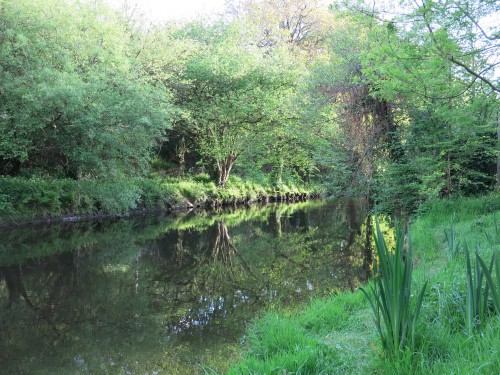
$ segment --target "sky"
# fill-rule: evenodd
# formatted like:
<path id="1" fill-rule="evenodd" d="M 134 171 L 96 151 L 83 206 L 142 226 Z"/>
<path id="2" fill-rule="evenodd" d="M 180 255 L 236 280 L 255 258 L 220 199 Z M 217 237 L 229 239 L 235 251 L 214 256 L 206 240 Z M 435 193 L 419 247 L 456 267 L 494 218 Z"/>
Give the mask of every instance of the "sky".
<path id="1" fill-rule="evenodd" d="M 209 16 L 214 14 L 221 13 L 224 8 L 225 0 L 126 0 L 131 5 L 137 4 L 138 9 L 153 21 L 165 21 L 183 19 L 192 19 L 201 16 Z M 125 0 L 108 0 L 106 1 L 113 6 L 120 6 Z"/>

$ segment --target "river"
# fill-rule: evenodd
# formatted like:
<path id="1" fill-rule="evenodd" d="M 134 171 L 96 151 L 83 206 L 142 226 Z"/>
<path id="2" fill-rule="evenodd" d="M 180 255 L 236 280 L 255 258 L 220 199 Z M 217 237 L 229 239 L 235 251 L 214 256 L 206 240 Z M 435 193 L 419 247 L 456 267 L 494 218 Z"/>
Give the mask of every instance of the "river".
<path id="1" fill-rule="evenodd" d="M 255 317 L 274 307 L 296 308 L 315 296 L 324 296 L 342 290 L 352 290 L 367 277 L 367 260 L 365 256 L 363 228 L 365 213 L 363 206 L 355 201 L 314 201 L 206 211 L 179 212 L 169 215 L 58 225 L 26 227 L 0 231 L 0 374 L 194 374 L 212 370 L 223 372 L 245 348 L 245 329 Z"/>

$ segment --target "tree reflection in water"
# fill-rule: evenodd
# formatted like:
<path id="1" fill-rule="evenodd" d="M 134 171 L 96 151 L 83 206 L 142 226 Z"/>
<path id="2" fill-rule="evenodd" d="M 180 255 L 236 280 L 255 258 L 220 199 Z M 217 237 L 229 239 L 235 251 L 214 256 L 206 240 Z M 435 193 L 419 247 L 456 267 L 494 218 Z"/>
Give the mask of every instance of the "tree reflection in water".
<path id="1" fill-rule="evenodd" d="M 0 358 L 7 373 L 33 372 L 86 373 L 167 371 L 171 373 L 201 372 L 198 363 L 205 363 L 222 371 L 235 350 L 248 322 L 271 303 L 289 306 L 302 303 L 314 295 L 325 295 L 335 291 L 355 288 L 366 277 L 372 254 L 363 249 L 370 228 L 363 224 L 365 212 L 361 203 L 351 202 L 311 202 L 222 211 L 217 213 L 185 213 L 172 217 L 160 217 L 61 227 L 39 228 L 37 232 L 26 230 L 3 232 L 6 241 L 0 246 Z"/>

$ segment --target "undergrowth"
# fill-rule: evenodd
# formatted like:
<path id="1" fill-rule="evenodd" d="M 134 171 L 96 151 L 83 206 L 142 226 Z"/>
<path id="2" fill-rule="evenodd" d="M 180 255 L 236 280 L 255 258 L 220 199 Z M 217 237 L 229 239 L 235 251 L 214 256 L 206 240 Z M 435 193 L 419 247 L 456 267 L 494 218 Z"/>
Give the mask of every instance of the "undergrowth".
<path id="1" fill-rule="evenodd" d="M 59 217 L 63 216 L 108 214 L 115 215 L 125 215 L 137 210 L 165 209 L 180 206 L 191 206 L 232 204 L 262 200 L 269 197 L 320 194 L 319 188 L 283 184 L 279 186 L 261 185 L 248 181 L 243 181 L 234 175 L 225 187 L 218 187 L 205 174 L 183 178 L 170 177 L 100 180 L 82 180 L 35 178 L 0 177 L 0 222 L 28 221 L 34 218 Z"/>

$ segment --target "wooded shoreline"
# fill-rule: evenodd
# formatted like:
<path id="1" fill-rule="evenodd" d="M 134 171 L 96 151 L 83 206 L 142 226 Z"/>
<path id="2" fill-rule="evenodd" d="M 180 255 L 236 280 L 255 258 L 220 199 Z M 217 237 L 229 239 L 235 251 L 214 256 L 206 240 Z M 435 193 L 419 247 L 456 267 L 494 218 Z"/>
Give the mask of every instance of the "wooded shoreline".
<path id="1" fill-rule="evenodd" d="M 248 185 L 237 183 L 229 189 L 215 187 L 202 181 L 194 181 L 188 178 L 170 184 L 168 189 L 161 190 L 161 185 L 166 183 L 165 179 L 148 182 L 160 189 L 154 193 L 154 198 L 150 190 L 142 189 L 133 202 L 129 202 L 129 206 L 119 207 L 111 202 L 96 198 L 98 194 L 94 193 L 92 197 L 81 198 L 82 193 L 77 200 L 86 200 L 93 203 L 85 207 L 68 204 L 67 195 L 72 196 L 78 195 L 75 191 L 66 191 L 56 195 L 45 186 L 41 190 L 37 191 L 41 187 L 32 181 L 27 180 L 23 181 L 29 185 L 22 197 L 15 195 L 9 200 L 7 185 L 2 183 L 7 179 L 0 179 L 1 206 L 11 208 L 0 210 L 0 228 L 19 227 L 17 226 L 76 222 L 153 215 L 168 212 L 182 211 L 194 209 L 214 209 L 219 207 L 249 205 L 273 202 L 298 202 L 322 197 L 323 193 L 319 187 L 308 188 L 304 187 L 270 186 Z M 120 191 L 114 195 L 105 198 L 119 200 Z M 184 183 L 190 183 L 189 190 L 179 187 Z M 119 182 L 117 188 L 121 188 Z"/>

